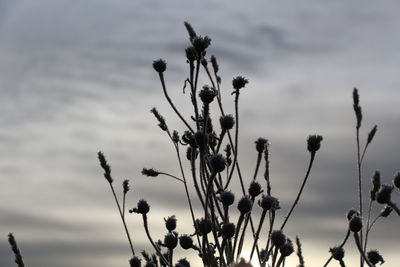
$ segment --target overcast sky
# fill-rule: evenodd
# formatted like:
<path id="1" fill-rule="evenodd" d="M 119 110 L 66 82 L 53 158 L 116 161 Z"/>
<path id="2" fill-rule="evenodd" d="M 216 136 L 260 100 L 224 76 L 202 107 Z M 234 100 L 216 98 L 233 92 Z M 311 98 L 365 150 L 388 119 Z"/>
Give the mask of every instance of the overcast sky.
<path id="1" fill-rule="evenodd" d="M 240 161 L 244 174 L 250 177 L 255 164 L 254 140 L 261 136 L 271 141 L 271 173 L 274 189 L 282 204 L 282 216 L 294 199 L 307 165 L 306 139 L 309 134 L 319 133 L 325 137 L 306 190 L 286 232 L 291 236 L 299 235 L 303 241 L 306 262 L 318 267 L 328 256 L 328 248 L 340 242 L 346 231 L 345 211 L 356 205 L 355 129 L 351 95 L 353 87 L 359 88 L 364 117 L 362 132 L 362 141 L 374 124 L 378 124 L 378 133 L 366 156 L 364 173 L 365 189 L 367 193 L 373 170 L 380 169 L 385 183 L 390 183 L 395 172 L 400 169 L 400 89 L 400 62 L 399 1 L 253 1 L 186 1 L 180 0 L 158 1 L 93 0 L 79 1 L 55 0 L 27 1 L 0 0 L 0 266 L 13 266 L 13 256 L 5 238 L 10 231 L 15 233 L 28 266 L 83 266 L 87 267 L 126 266 L 130 253 L 113 199 L 97 161 L 96 154 L 99 149 L 104 151 L 112 166 L 117 186 L 126 178 L 132 179 L 132 190 L 128 198 L 128 207 L 133 207 L 139 198 L 146 198 L 151 204 L 150 224 L 156 237 L 163 237 L 162 218 L 176 213 L 181 232 L 190 230 L 190 218 L 180 186 L 167 179 L 150 180 L 140 175 L 141 167 L 153 167 L 175 174 L 179 172 L 172 145 L 158 128 L 149 110 L 155 105 L 165 115 L 171 128 L 182 132 L 183 126 L 170 110 L 163 96 L 157 76 L 151 65 L 153 60 L 162 57 L 169 63 L 166 75 L 167 86 L 180 109 L 190 112 L 189 95 L 182 95 L 182 87 L 188 72 L 184 54 L 189 39 L 182 22 L 189 20 L 199 34 L 211 36 L 212 42 L 208 53 L 216 55 L 220 64 L 224 99 L 228 112 L 233 112 L 230 81 L 235 75 L 244 75 L 251 81 L 241 93 Z M 394 216 L 388 220 L 379 222 L 372 236 L 371 247 L 379 249 L 387 260 L 386 267 L 396 267 L 399 261 L 400 220 Z M 144 237 L 139 216 L 129 215 L 128 220 L 138 250 L 148 246 Z M 354 243 L 347 248 L 349 256 L 354 252 Z M 400 204 L 398 190 L 393 199 Z M 357 257 L 347 263 L 356 265 Z M 291 256 L 293 267 L 297 257 Z"/>

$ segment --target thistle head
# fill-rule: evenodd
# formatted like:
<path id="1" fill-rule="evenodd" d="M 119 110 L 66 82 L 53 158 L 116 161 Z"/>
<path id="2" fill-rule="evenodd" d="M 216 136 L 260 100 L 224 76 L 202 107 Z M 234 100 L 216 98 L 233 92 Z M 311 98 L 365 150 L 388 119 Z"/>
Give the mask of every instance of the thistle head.
<path id="1" fill-rule="evenodd" d="M 291 239 L 287 238 L 285 243 L 282 247 L 281 246 L 279 250 L 281 254 L 285 257 L 287 257 L 291 255 L 294 251 L 294 247 L 292 242 Z"/>
<path id="2" fill-rule="evenodd" d="M 367 253 L 367 257 L 370 262 L 374 265 L 379 264 L 377 263 L 383 264 L 385 262 L 383 258 L 377 250 L 371 250 Z"/>
<path id="3" fill-rule="evenodd" d="M 389 204 L 391 201 L 391 194 L 393 190 L 393 185 L 383 184 L 380 188 L 378 192 L 376 194 L 376 201 L 381 204 Z"/>
<path id="4" fill-rule="evenodd" d="M 243 196 L 239 201 L 237 207 L 240 212 L 242 215 L 247 213 L 251 211 L 253 203 L 251 199 L 247 196 Z"/>
<path id="5" fill-rule="evenodd" d="M 182 235 L 181 237 L 180 235 L 179 242 L 181 247 L 186 250 L 192 248 L 193 248 L 193 239 L 188 235 Z"/>
<path id="6" fill-rule="evenodd" d="M 360 231 L 362 229 L 363 225 L 362 219 L 359 215 L 355 215 L 350 219 L 349 224 L 349 228 L 352 232 L 356 233 Z"/>
<path id="7" fill-rule="evenodd" d="M 234 202 L 235 197 L 233 193 L 230 191 L 224 191 L 220 193 L 220 199 L 224 206 L 228 207 L 229 206 L 233 204 Z"/>
<path id="8" fill-rule="evenodd" d="M 262 137 L 259 138 L 255 141 L 256 149 L 258 153 L 262 153 L 264 150 L 268 142 L 268 140 L 264 138 L 260 138 Z"/>
<path id="9" fill-rule="evenodd" d="M 226 162 L 224 157 L 220 154 L 216 154 L 209 156 L 208 160 L 210 164 L 213 171 L 213 172 L 217 173 L 222 172 L 225 168 Z"/>
<path id="10" fill-rule="evenodd" d="M 258 195 L 262 193 L 262 189 L 260 184 L 258 182 L 254 181 L 253 180 L 249 186 L 248 191 L 248 192 L 250 196 L 254 198 L 258 196 Z"/>
<path id="11" fill-rule="evenodd" d="M 171 232 L 175 230 L 177 225 L 177 220 L 175 216 L 176 215 L 173 215 L 167 218 L 164 218 L 165 226 L 168 231 Z"/>
<path id="12" fill-rule="evenodd" d="M 142 199 L 138 201 L 137 206 L 137 207 L 130 210 L 128 211 L 131 213 L 136 213 L 140 214 L 145 215 L 149 212 L 150 208 L 150 207 L 146 200 Z"/>
<path id="13" fill-rule="evenodd" d="M 220 123 L 221 129 L 226 131 L 232 129 L 235 123 L 235 120 L 233 116 L 229 114 L 220 117 Z"/>
<path id="14" fill-rule="evenodd" d="M 167 64 L 166 64 L 165 60 L 161 59 L 158 59 L 153 61 L 153 67 L 155 71 L 159 73 L 163 73 L 166 69 Z"/>
<path id="15" fill-rule="evenodd" d="M 323 139 L 323 137 L 319 135 L 309 135 L 307 141 L 307 148 L 310 153 L 314 153 L 320 149 L 321 142 Z"/>
<path id="16" fill-rule="evenodd" d="M 334 246 L 336 247 L 330 248 L 329 252 L 331 253 L 333 258 L 338 261 L 339 261 L 343 260 L 345 253 L 344 249 L 343 248 L 339 246 Z"/>
<path id="17" fill-rule="evenodd" d="M 206 104 L 210 104 L 214 99 L 216 95 L 215 90 L 206 85 L 205 85 L 199 93 L 199 96 L 203 103 Z"/>
<path id="18" fill-rule="evenodd" d="M 165 235 L 164 240 L 164 245 L 169 249 L 173 249 L 177 246 L 178 242 L 177 234 L 172 232 Z"/>
<path id="19" fill-rule="evenodd" d="M 192 44 L 198 54 L 199 55 L 203 53 L 209 46 L 211 43 L 211 39 L 207 36 L 201 37 L 203 36 L 197 36 L 192 39 Z"/>
<path id="20" fill-rule="evenodd" d="M 263 196 L 259 203 L 260 207 L 265 211 L 272 210 L 270 209 L 275 210 L 280 209 L 279 202 L 280 201 L 276 198 L 271 196 L 265 195 L 263 195 Z"/>
<path id="21" fill-rule="evenodd" d="M 130 267 L 141 267 L 141 260 L 137 257 L 136 256 L 132 257 L 129 261 L 130 265 Z"/>
<path id="22" fill-rule="evenodd" d="M 221 233 L 224 238 L 229 239 L 233 237 L 235 233 L 235 225 L 233 223 L 227 222 L 228 223 L 224 223 L 221 228 Z"/>
<path id="23" fill-rule="evenodd" d="M 248 82 L 248 80 L 242 76 L 236 76 L 238 77 L 233 78 L 232 83 L 233 88 L 237 91 L 240 89 L 245 87 L 245 86 Z"/>
<path id="24" fill-rule="evenodd" d="M 276 246 L 274 247 L 280 248 L 284 246 L 286 242 L 286 237 L 282 230 L 274 230 L 271 234 L 271 239 L 272 245 Z"/>

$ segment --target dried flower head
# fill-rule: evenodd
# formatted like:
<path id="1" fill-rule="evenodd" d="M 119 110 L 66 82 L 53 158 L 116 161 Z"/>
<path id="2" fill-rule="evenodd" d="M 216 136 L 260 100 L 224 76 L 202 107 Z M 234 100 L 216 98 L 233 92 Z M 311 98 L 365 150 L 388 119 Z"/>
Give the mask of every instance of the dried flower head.
<path id="1" fill-rule="evenodd" d="M 130 267 L 141 267 L 141 260 L 137 257 L 136 256 L 132 257 L 129 261 L 130 265 Z"/>
<path id="2" fill-rule="evenodd" d="M 188 61 L 189 62 L 193 62 L 195 61 L 197 57 L 196 50 L 193 46 L 190 46 L 185 49 L 185 51 L 186 57 Z"/>
<path id="3" fill-rule="evenodd" d="M 262 153 L 264 150 L 268 142 L 268 140 L 264 138 L 261 137 L 259 138 L 255 141 L 256 147 L 256 149 L 258 153 Z"/>
<path id="4" fill-rule="evenodd" d="M 209 156 L 208 160 L 213 171 L 216 173 L 222 172 L 225 168 L 226 162 L 224 157 L 220 154 L 216 154 Z"/>
<path id="5" fill-rule="evenodd" d="M 336 246 L 332 248 L 331 247 L 329 251 L 331 252 L 332 256 L 335 260 L 339 261 L 343 260 L 345 253 L 345 252 L 343 248 L 339 246 Z"/>
<path id="6" fill-rule="evenodd" d="M 138 201 L 137 206 L 137 207 L 130 210 L 128 211 L 131 213 L 136 213 L 144 215 L 148 213 L 150 209 L 150 207 L 146 200 L 142 199 Z"/>
<path id="7" fill-rule="evenodd" d="M 286 242 L 286 237 L 282 230 L 274 230 L 271 234 L 271 241 L 274 246 L 278 248 L 281 248 Z"/>
<path id="8" fill-rule="evenodd" d="M 381 204 L 389 204 L 391 201 L 391 194 L 393 190 L 393 185 L 383 184 L 380 188 L 378 192 L 376 194 L 376 201 Z"/>
<path id="9" fill-rule="evenodd" d="M 224 238 L 229 239 L 233 237 L 235 233 L 235 225 L 232 223 L 228 222 L 223 224 L 221 229 L 221 233 Z"/>
<path id="10" fill-rule="evenodd" d="M 235 121 L 234 117 L 230 114 L 219 117 L 221 118 L 220 119 L 220 123 L 221 129 L 225 130 L 229 130 L 232 129 L 235 123 Z"/>
<path id="11" fill-rule="evenodd" d="M 245 214 L 251 211 L 253 203 L 251 199 L 247 196 L 243 196 L 239 201 L 237 207 L 241 214 Z"/>
<path id="12" fill-rule="evenodd" d="M 368 135 L 367 140 L 368 145 L 370 142 L 371 144 L 371 142 L 373 139 L 377 131 L 377 125 L 375 125 L 371 130 Z"/>
<path id="13" fill-rule="evenodd" d="M 126 179 L 123 181 L 123 193 L 126 194 L 128 194 L 126 193 L 130 190 L 129 181 L 130 180 Z"/>
<path id="14" fill-rule="evenodd" d="M 172 231 L 176 229 L 177 224 L 177 220 L 175 216 L 176 215 L 173 215 L 167 218 L 164 218 L 165 224 L 166 229 L 171 232 Z"/>
<path id="15" fill-rule="evenodd" d="M 203 36 L 197 36 L 193 38 L 192 43 L 193 46 L 196 50 L 198 54 L 199 55 L 205 51 L 211 43 L 211 39 L 207 36 L 201 37 Z"/>
<path id="16" fill-rule="evenodd" d="M 186 250 L 189 249 L 193 248 L 193 239 L 188 235 L 182 235 L 181 237 L 180 235 L 179 242 L 181 247 Z"/>
<path id="17" fill-rule="evenodd" d="M 109 164 L 108 164 L 105 156 L 100 150 L 98 153 L 98 157 L 100 164 L 104 171 L 104 176 L 107 181 L 111 184 L 113 182 L 113 178 L 111 176 L 111 168 Z"/>
<path id="18" fill-rule="evenodd" d="M 285 257 L 287 257 L 291 255 L 294 251 L 294 247 L 292 242 L 291 239 L 287 238 L 285 243 L 282 247 L 281 246 L 279 250 L 281 254 Z"/>
<path id="19" fill-rule="evenodd" d="M 173 249 L 177 246 L 178 242 L 177 234 L 175 233 L 169 233 L 165 235 L 164 240 L 164 245 L 169 249 Z"/>
<path id="20" fill-rule="evenodd" d="M 205 85 L 199 93 L 199 96 L 203 103 L 206 104 L 210 104 L 214 99 L 216 95 L 215 90 L 206 85 Z"/>
<path id="21" fill-rule="evenodd" d="M 157 177 L 159 174 L 160 173 L 156 170 L 152 168 L 148 169 L 149 168 L 143 168 L 141 173 L 146 176 L 151 177 Z"/>
<path id="22" fill-rule="evenodd" d="M 319 135 L 309 135 L 307 141 L 307 148 L 309 152 L 314 153 L 320 149 L 321 142 L 323 139 L 323 137 Z"/>
<path id="23" fill-rule="evenodd" d="M 370 192 L 370 197 L 373 202 L 376 198 L 376 194 L 378 191 L 381 185 L 381 175 L 379 170 L 376 170 L 372 178 L 372 188 Z"/>
<path id="24" fill-rule="evenodd" d="M 353 216 L 357 215 L 356 216 L 360 215 L 359 211 L 355 210 L 357 209 L 352 208 L 347 212 L 346 216 L 349 221 Z"/>
<path id="25" fill-rule="evenodd" d="M 254 198 L 258 196 L 258 195 L 262 193 L 262 189 L 260 184 L 258 182 L 254 181 L 253 180 L 249 186 L 248 191 L 248 192 L 250 196 Z"/>
<path id="26" fill-rule="evenodd" d="M 361 230 L 363 226 L 362 219 L 361 217 L 357 215 L 353 215 L 349 222 L 349 228 L 352 232 L 356 233 L 360 231 Z"/>
<path id="27" fill-rule="evenodd" d="M 186 258 L 181 258 L 183 259 L 178 260 L 178 263 L 182 265 L 184 267 L 190 267 L 190 265 L 189 261 L 186 260 Z"/>
<path id="28" fill-rule="evenodd" d="M 185 131 L 181 138 L 182 142 L 185 144 L 187 144 L 191 146 L 192 147 L 196 148 L 197 146 L 193 133 L 189 131 Z"/>
<path id="29" fill-rule="evenodd" d="M 265 195 L 263 195 L 261 200 L 260 200 L 259 204 L 263 210 L 267 211 L 271 209 L 275 210 L 280 209 L 279 202 L 280 201 L 276 198 L 271 196 Z"/>
<path id="30" fill-rule="evenodd" d="M 219 65 L 218 65 L 216 57 L 213 55 L 212 55 L 210 59 L 213 69 L 215 73 L 218 73 L 219 69 Z"/>
<path id="31" fill-rule="evenodd" d="M 197 145 L 200 149 L 200 151 L 204 151 L 207 147 L 208 143 L 208 134 L 204 133 L 203 131 L 199 130 L 194 134 L 194 138 Z"/>
<path id="32" fill-rule="evenodd" d="M 381 211 L 380 215 L 381 217 L 385 217 L 385 218 L 389 216 L 393 210 L 391 207 L 386 205 Z"/>
<path id="33" fill-rule="evenodd" d="M 189 23 L 185 21 L 184 24 L 185 27 L 189 35 L 189 38 L 191 42 L 197 35 L 190 23 Z"/>
<path id="34" fill-rule="evenodd" d="M 224 191 L 220 193 L 220 199 L 224 206 L 228 206 L 227 207 L 233 204 L 234 202 L 235 197 L 233 193 L 230 191 Z"/>
<path id="35" fill-rule="evenodd" d="M 163 73 L 166 69 L 166 65 L 167 67 L 165 60 L 161 59 L 157 59 L 159 60 L 154 60 L 153 63 L 153 67 L 155 71 L 159 73 Z"/>
<path id="36" fill-rule="evenodd" d="M 202 235 L 206 235 L 211 232 L 212 228 L 212 223 L 210 219 L 206 218 L 202 218 L 197 220 L 196 219 L 196 224 L 198 232 Z"/>
<path id="37" fill-rule="evenodd" d="M 158 125 L 163 131 L 167 131 L 168 129 L 165 119 L 158 111 L 154 106 L 150 111 L 155 116 L 159 123 Z"/>
<path id="38" fill-rule="evenodd" d="M 385 262 L 383 258 L 377 250 L 371 250 L 367 253 L 367 257 L 370 262 L 375 265 L 379 263 L 382 264 Z"/>
<path id="39" fill-rule="evenodd" d="M 358 130 L 361 126 L 362 116 L 362 112 L 361 108 L 359 104 L 359 96 L 358 91 L 355 87 L 353 90 L 353 107 L 355 112 L 357 124 L 356 123 L 356 127 Z"/>
<path id="40" fill-rule="evenodd" d="M 232 81 L 232 85 L 235 90 L 238 90 L 245 87 L 245 86 L 248 82 L 248 80 L 242 76 L 239 76 L 235 77 Z"/>

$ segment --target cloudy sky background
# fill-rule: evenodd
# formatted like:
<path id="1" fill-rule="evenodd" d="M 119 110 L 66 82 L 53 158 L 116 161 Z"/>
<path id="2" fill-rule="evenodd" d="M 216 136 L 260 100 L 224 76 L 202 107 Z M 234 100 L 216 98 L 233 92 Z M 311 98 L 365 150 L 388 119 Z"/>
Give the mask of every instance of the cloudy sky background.
<path id="1" fill-rule="evenodd" d="M 72 1 L 60 0 L 22 1 L 1 0 L 0 5 L 0 241 L 0 266 L 14 266 L 13 258 L 6 239 L 8 232 L 15 233 L 27 263 L 30 267 L 49 266 L 126 266 L 130 251 L 111 194 L 97 162 L 96 153 L 99 149 L 104 151 L 112 166 L 117 185 L 125 178 L 131 178 L 133 190 L 128 199 L 128 207 L 133 207 L 138 199 L 145 197 L 152 206 L 150 222 L 155 238 L 163 235 L 162 218 L 176 213 L 180 232 L 188 232 L 190 228 L 189 214 L 180 185 L 167 179 L 149 180 L 139 174 L 145 165 L 178 175 L 178 168 L 172 146 L 158 128 L 149 110 L 155 105 L 165 115 L 171 128 L 183 131 L 183 125 L 176 119 L 163 98 L 159 82 L 151 64 L 154 59 L 161 57 L 168 61 L 167 86 L 180 109 L 190 111 L 188 95 L 181 95 L 183 82 L 187 74 L 184 51 L 189 42 L 182 21 L 190 21 L 198 33 L 213 38 L 208 54 L 216 54 L 220 64 L 225 103 L 228 111 L 233 112 L 230 82 L 235 75 L 244 75 L 251 81 L 241 94 L 241 137 L 239 158 L 245 175 L 250 176 L 255 164 L 254 140 L 261 136 L 271 141 L 271 174 L 275 193 L 281 200 L 284 214 L 294 199 L 307 165 L 308 155 L 304 148 L 307 134 L 319 133 L 325 137 L 304 195 L 286 231 L 291 236 L 299 235 L 303 242 L 306 261 L 317 267 L 328 257 L 327 248 L 340 242 L 346 231 L 345 211 L 356 205 L 355 134 L 351 95 L 353 87 L 359 87 L 364 117 L 362 135 L 366 135 L 374 123 L 378 124 L 378 133 L 367 154 L 364 171 L 367 191 L 370 177 L 375 169 L 380 169 L 385 182 L 389 183 L 396 171 L 400 169 L 400 111 L 398 107 L 400 98 L 398 69 L 400 65 L 399 3 L 395 1 L 376 2 L 368 1 L 255 1 L 251 3 L 239 1 L 205 1 L 191 2 L 181 0 L 159 1 Z M 399 219 L 392 215 L 391 220 L 380 221 L 372 235 L 371 247 L 379 249 L 387 260 L 386 266 L 395 267 L 399 260 Z M 139 216 L 129 215 L 128 220 L 137 250 L 148 247 L 143 235 Z M 355 265 L 354 244 L 350 242 L 347 250 L 349 267 Z M 394 199 L 400 204 L 400 195 L 397 191 Z M 297 259 L 291 256 L 293 267 Z"/>

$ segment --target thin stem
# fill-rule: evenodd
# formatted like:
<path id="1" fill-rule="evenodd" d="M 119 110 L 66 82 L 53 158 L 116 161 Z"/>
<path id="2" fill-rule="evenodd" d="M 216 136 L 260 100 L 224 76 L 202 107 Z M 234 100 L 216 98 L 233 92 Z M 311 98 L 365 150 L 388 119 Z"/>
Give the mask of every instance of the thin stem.
<path id="1" fill-rule="evenodd" d="M 285 219 L 280 228 L 282 230 L 285 226 L 289 218 L 297 204 L 303 191 L 305 185 L 310 173 L 315 156 L 315 152 L 311 152 L 311 155 L 309 165 L 304 179 L 300 189 L 296 198 L 290 210 L 286 216 Z"/>
<path id="2" fill-rule="evenodd" d="M 348 230 L 344 239 L 340 245 L 339 246 L 341 249 L 344 246 L 348 239 L 350 235 L 350 230 Z M 327 267 L 329 263 L 333 258 L 333 255 L 331 255 L 329 259 L 327 261 L 323 266 L 323 267 Z"/>
<path id="3" fill-rule="evenodd" d="M 259 235 L 265 218 L 267 211 L 268 210 L 263 210 L 262 214 L 261 215 L 259 225 L 254 238 L 254 242 L 251 250 L 250 257 L 250 261 L 251 261 L 254 251 L 255 248 L 258 241 Z"/>
<path id="4" fill-rule="evenodd" d="M 184 183 L 186 182 L 182 179 L 170 174 L 163 172 L 159 172 L 161 171 L 157 172 L 162 175 L 165 175 L 179 181 L 183 183 Z"/>
<path id="5" fill-rule="evenodd" d="M 256 179 L 259 168 L 261 161 L 262 157 L 262 153 L 258 153 L 257 159 L 256 166 L 253 178 L 253 181 L 257 180 Z"/>
<path id="6" fill-rule="evenodd" d="M 368 240 L 369 231 L 368 230 L 369 226 L 370 222 L 372 207 L 372 199 L 370 199 L 369 202 L 368 212 L 367 225 L 366 229 L 367 229 L 366 233 L 365 234 L 364 248 L 363 249 L 364 253 L 366 253 L 367 246 Z"/>
<path id="7" fill-rule="evenodd" d="M 112 183 L 109 183 L 111 189 L 115 200 L 117 205 L 120 216 L 123 223 L 126 234 L 128 239 L 133 256 L 135 256 L 135 254 L 133 246 L 129 232 L 125 221 L 124 214 L 123 214 L 118 200 L 113 186 Z"/>
<path id="8" fill-rule="evenodd" d="M 175 112 L 186 126 L 192 133 L 194 133 L 193 129 L 191 127 L 183 117 L 177 109 L 170 98 L 167 92 L 166 86 L 165 83 L 164 76 L 162 72 L 160 72 L 159 75 L 163 90 L 165 96 L 170 105 Z"/>
<path id="9" fill-rule="evenodd" d="M 151 244 L 156 251 L 156 252 L 160 259 L 161 260 L 165 263 L 164 264 L 172 267 L 172 265 L 170 265 L 168 261 L 162 254 L 159 248 L 153 241 L 150 234 L 148 227 L 147 215 L 146 214 L 142 214 L 143 222 L 146 234 Z"/>
<path id="10" fill-rule="evenodd" d="M 356 127 L 356 133 L 357 153 L 357 163 L 358 183 L 358 193 L 359 209 L 360 215 L 362 218 L 363 214 L 363 210 L 362 191 L 362 183 L 361 164 L 360 145 L 359 131 L 359 127 Z M 362 244 L 363 240 L 363 233 L 361 229 L 360 234 L 360 241 Z M 362 256 L 361 258 L 360 256 L 360 263 L 361 267 L 364 265 Z"/>
<path id="11" fill-rule="evenodd" d="M 361 256 L 367 265 L 371 267 L 373 267 L 375 266 L 371 263 L 370 262 L 363 251 L 362 246 L 361 240 L 360 239 L 358 235 L 358 233 L 354 233 L 354 237 L 356 245 L 359 251 Z"/>

